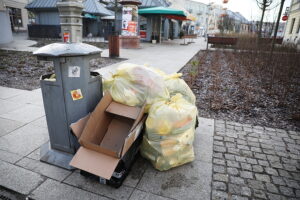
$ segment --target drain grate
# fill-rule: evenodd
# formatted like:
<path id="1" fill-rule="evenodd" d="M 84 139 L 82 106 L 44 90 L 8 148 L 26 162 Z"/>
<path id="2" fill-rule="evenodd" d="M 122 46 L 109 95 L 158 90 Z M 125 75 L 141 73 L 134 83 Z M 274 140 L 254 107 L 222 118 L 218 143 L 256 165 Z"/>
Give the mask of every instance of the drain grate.
<path id="1" fill-rule="evenodd" d="M 27 200 L 26 196 L 15 191 L 9 189 L 2 186 L 0 186 L 0 200 Z"/>
<path id="2" fill-rule="evenodd" d="M 1 194 L 0 195 L 0 199 L 3 200 L 12 200 L 12 199 L 8 197 Z"/>

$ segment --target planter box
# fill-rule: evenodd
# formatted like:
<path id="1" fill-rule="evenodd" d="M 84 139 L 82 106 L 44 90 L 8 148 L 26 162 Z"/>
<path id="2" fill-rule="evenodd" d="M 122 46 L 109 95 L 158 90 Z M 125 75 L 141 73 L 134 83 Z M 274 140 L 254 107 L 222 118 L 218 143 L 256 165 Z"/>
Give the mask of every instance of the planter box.
<path id="1" fill-rule="evenodd" d="M 130 49 L 135 49 L 140 47 L 140 37 L 138 36 L 120 36 L 120 40 L 121 48 Z"/>

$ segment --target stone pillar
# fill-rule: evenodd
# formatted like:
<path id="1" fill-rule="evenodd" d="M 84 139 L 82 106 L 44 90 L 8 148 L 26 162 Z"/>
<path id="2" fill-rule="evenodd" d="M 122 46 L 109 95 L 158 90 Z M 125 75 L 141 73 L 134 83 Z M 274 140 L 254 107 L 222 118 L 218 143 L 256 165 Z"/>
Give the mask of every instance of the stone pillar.
<path id="1" fill-rule="evenodd" d="M 83 8 L 82 0 L 59 0 L 57 4 L 60 16 L 60 21 L 62 38 L 64 42 L 77 43 L 83 42 L 82 41 L 82 16 L 81 16 Z"/>
<path id="2" fill-rule="evenodd" d="M 140 39 L 138 31 L 139 30 L 138 25 L 138 6 L 142 3 L 138 0 L 121 0 L 119 3 L 123 5 L 122 12 L 122 30 L 120 38 L 121 47 L 124 48 L 139 48 L 140 44 Z"/>

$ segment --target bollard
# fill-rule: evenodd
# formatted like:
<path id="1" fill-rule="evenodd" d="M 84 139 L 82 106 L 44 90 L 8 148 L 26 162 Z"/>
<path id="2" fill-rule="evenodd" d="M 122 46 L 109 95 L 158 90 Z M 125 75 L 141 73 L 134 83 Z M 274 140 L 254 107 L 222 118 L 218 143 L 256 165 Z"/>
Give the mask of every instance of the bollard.
<path id="1" fill-rule="evenodd" d="M 120 53 L 119 54 L 120 50 L 119 39 L 119 35 L 118 35 L 112 34 L 114 35 L 110 35 L 109 38 L 109 56 L 112 57 L 119 57 Z"/>

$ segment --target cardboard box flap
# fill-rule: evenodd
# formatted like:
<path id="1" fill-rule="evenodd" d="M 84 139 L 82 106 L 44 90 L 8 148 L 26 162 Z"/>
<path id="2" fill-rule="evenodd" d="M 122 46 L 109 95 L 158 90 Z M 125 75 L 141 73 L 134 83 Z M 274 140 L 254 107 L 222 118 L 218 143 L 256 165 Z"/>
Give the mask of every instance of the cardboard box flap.
<path id="1" fill-rule="evenodd" d="M 128 133 L 131 127 L 132 120 L 130 119 L 125 118 L 121 119 L 113 119 L 110 124 L 108 128 L 107 132 L 104 137 L 100 145 L 103 148 L 109 149 L 114 152 L 116 157 L 120 157 L 125 138 L 128 136 Z"/>
<path id="2" fill-rule="evenodd" d="M 88 120 L 90 116 L 90 114 L 88 114 L 88 115 L 83 118 L 82 118 L 76 122 L 71 124 L 70 127 L 75 136 L 79 139 Z"/>
<path id="3" fill-rule="evenodd" d="M 136 120 L 139 115 L 141 108 L 139 107 L 135 107 L 129 106 L 112 101 L 108 107 L 107 106 L 106 112 L 108 112 L 117 115 L 123 116 L 128 118 Z"/>
<path id="4" fill-rule="evenodd" d="M 135 128 L 139 123 L 142 119 L 144 115 L 145 107 L 147 105 L 144 104 L 142 108 L 141 108 L 139 113 L 134 123 L 131 128 L 131 131 L 135 129 Z"/>
<path id="5" fill-rule="evenodd" d="M 74 156 L 70 163 L 70 165 L 77 168 L 102 177 L 109 180 L 111 177 L 117 166 L 119 162 L 118 158 L 113 157 L 103 154 L 87 149 L 83 147 L 80 147 L 76 154 Z"/>
<path id="6" fill-rule="evenodd" d="M 126 138 L 124 142 L 124 145 L 122 151 L 122 156 L 124 156 L 128 150 L 142 131 L 141 129 L 142 129 L 144 125 L 144 120 L 145 122 L 146 118 L 145 116 L 136 127 L 133 131 L 132 130 Z"/>
<path id="7" fill-rule="evenodd" d="M 88 120 L 80 138 L 79 142 L 84 140 L 85 141 L 99 141 L 100 144 L 100 142 L 104 136 L 106 131 L 106 130 L 102 128 L 105 127 L 110 123 L 110 120 L 105 116 L 107 115 L 105 112 L 106 109 L 112 101 L 112 96 L 108 93 L 106 93 L 101 100 L 94 110 L 91 114 L 89 120 Z M 93 133 L 98 133 L 96 134 Z"/>

